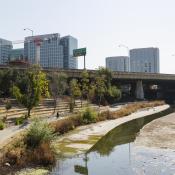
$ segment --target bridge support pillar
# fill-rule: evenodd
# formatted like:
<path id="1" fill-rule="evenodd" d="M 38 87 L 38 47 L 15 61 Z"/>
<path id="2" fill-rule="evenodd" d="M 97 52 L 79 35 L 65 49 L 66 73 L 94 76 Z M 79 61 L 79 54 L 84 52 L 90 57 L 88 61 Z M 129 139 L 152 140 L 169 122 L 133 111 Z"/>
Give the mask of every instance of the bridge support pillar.
<path id="1" fill-rule="evenodd" d="M 137 81 L 136 86 L 135 97 L 140 100 L 143 100 L 144 98 L 144 92 L 143 87 L 142 80 L 138 80 L 140 81 Z"/>

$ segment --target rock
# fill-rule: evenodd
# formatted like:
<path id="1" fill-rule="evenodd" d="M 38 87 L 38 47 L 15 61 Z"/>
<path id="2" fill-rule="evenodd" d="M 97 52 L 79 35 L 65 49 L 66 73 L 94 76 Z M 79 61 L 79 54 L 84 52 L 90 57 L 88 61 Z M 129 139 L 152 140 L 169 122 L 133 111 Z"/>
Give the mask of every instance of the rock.
<path id="1" fill-rule="evenodd" d="M 10 163 L 5 163 L 5 167 L 6 166 L 10 167 L 11 166 Z"/>

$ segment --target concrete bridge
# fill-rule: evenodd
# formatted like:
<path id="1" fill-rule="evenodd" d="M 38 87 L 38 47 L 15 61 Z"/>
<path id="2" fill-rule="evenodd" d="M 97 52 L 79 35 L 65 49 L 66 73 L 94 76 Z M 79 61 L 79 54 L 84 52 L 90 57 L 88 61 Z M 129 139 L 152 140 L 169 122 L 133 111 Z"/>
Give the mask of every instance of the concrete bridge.
<path id="1" fill-rule="evenodd" d="M 156 87 L 156 92 L 158 97 L 166 97 L 170 96 L 172 98 L 173 96 L 175 100 L 175 75 L 171 74 L 151 73 L 144 73 L 124 72 L 113 72 L 113 83 L 119 85 L 129 85 L 131 89 L 132 94 L 138 99 L 144 99 L 145 95 L 145 91 L 150 91 L 150 87 Z M 67 74 L 70 78 L 81 78 L 81 74 L 83 70 L 70 70 L 46 69 L 46 71 L 52 71 L 63 72 Z M 94 77 L 96 70 L 87 70 L 89 73 L 90 77 Z"/>

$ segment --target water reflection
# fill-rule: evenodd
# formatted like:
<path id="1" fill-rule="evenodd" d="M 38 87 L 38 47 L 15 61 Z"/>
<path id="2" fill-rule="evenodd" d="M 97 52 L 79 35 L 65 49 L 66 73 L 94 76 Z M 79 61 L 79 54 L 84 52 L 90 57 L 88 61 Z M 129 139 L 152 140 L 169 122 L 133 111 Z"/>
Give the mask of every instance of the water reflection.
<path id="1" fill-rule="evenodd" d="M 154 114 L 149 116 L 133 120 L 119 126 L 110 131 L 106 136 L 102 137 L 102 139 L 87 152 L 95 152 L 95 151 L 101 155 L 101 156 L 105 155 L 109 155 L 113 150 L 116 145 L 120 145 L 133 142 L 135 140 L 136 136 L 139 131 L 144 125 L 157 118 L 167 115 L 172 110 L 167 110 L 158 114 Z"/>
<path id="2" fill-rule="evenodd" d="M 143 158 L 142 154 L 134 154 L 133 151 L 135 149 L 132 143 L 135 139 L 140 129 L 146 124 L 155 119 L 166 115 L 174 111 L 170 109 L 163 112 L 138 119 L 128 122 L 117 127 L 108 133 L 107 135 L 100 139 L 98 143 L 88 151 L 85 155 L 81 155 L 76 157 L 63 160 L 59 160 L 59 165 L 53 170 L 52 174 L 65 175 L 108 175 L 106 174 L 113 175 L 134 175 L 139 174 L 137 175 L 143 174 L 152 175 L 151 173 L 147 174 L 144 168 L 145 164 L 145 159 L 142 163 Z M 153 154 L 148 154 L 143 151 L 147 156 L 151 158 Z M 147 163 L 149 169 L 153 168 L 151 164 Z M 165 175 L 169 175 L 167 171 Z M 159 167 L 159 162 L 158 165 Z"/>

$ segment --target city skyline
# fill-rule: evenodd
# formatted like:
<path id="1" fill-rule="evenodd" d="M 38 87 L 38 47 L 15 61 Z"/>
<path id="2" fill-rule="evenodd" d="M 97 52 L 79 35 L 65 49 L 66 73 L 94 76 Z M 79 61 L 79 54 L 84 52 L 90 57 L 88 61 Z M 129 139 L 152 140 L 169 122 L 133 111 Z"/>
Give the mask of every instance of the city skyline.
<path id="1" fill-rule="evenodd" d="M 175 52 L 174 46 L 175 42 L 173 34 L 175 26 L 172 22 L 175 16 L 173 9 L 175 2 L 169 0 L 165 2 L 161 2 L 157 0 L 153 1 L 149 0 L 140 2 L 139 0 L 133 0 L 132 2 L 128 0 L 120 1 L 122 0 L 109 0 L 108 2 L 101 0 L 91 1 L 93 0 L 85 1 L 75 0 L 74 2 L 59 0 L 60 1 L 53 0 L 44 2 L 40 0 L 36 1 L 33 0 L 24 2 L 21 0 L 12 1 L 8 0 L 1 3 L 2 7 L 3 7 L 0 13 L 1 26 L 0 33 L 0 37 L 9 40 L 19 40 L 30 35 L 29 31 L 23 31 L 24 28 L 28 27 L 33 29 L 35 34 L 55 33 L 57 31 L 62 35 L 72 35 L 79 39 L 79 47 L 87 47 L 87 54 L 86 58 L 87 62 L 87 68 L 92 69 L 96 68 L 99 66 L 105 66 L 105 59 L 108 55 L 121 56 L 127 55 L 127 52 L 125 48 L 118 48 L 118 44 L 124 44 L 130 48 L 130 49 L 135 48 L 156 47 L 160 48 L 160 73 L 175 73 L 173 65 L 175 58 L 172 56 Z M 83 68 L 83 58 L 79 58 L 79 68 Z"/>

